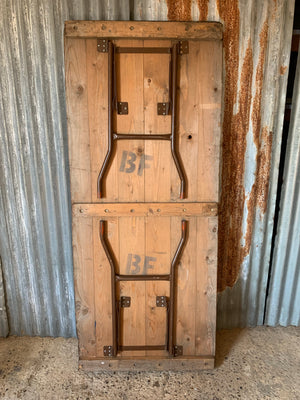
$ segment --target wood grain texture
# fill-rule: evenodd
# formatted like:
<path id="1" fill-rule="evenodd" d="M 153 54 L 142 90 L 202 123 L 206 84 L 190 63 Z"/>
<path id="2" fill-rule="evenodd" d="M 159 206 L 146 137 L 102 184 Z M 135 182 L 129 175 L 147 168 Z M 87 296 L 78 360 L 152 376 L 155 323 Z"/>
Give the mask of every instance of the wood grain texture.
<path id="1" fill-rule="evenodd" d="M 201 23 L 106 21 L 67 21 L 65 27 L 66 90 L 68 118 L 73 234 L 74 271 L 77 321 L 81 366 L 88 370 L 160 370 L 165 369 L 176 370 L 213 368 L 215 349 L 216 286 L 218 207 L 222 59 L 221 24 Z M 173 160 L 169 141 L 125 140 L 117 142 L 114 156 L 106 177 L 106 193 L 104 198 L 97 199 L 97 178 L 107 150 L 108 140 L 108 69 L 108 55 L 97 51 L 97 37 L 113 38 L 115 45 L 123 47 L 170 47 L 176 38 L 189 39 L 189 53 L 178 57 L 178 132 L 179 151 L 188 180 L 188 198 L 179 201 L 179 177 Z M 182 218 L 189 221 L 188 237 L 176 274 L 175 318 L 176 324 L 175 344 L 183 346 L 183 357 L 170 358 L 165 351 L 128 351 L 119 353 L 116 360 L 103 357 L 103 346 L 112 345 L 111 269 L 99 238 L 99 219 L 107 220 L 108 239 L 117 262 L 117 274 L 169 274 L 172 260 L 180 239 Z M 169 54 L 117 53 L 116 57 L 117 101 L 128 102 L 129 114 L 120 116 L 114 110 L 113 123 L 115 133 L 148 134 L 171 133 L 170 116 L 157 116 L 157 103 L 169 101 Z M 169 282 L 122 282 L 116 285 L 117 302 L 123 296 L 131 296 L 131 307 L 121 309 L 120 345 L 164 345 L 167 332 L 167 309 L 156 305 L 156 296 L 169 296 Z"/>
<path id="2" fill-rule="evenodd" d="M 94 281 L 93 246 L 93 228 L 92 219 L 74 218 L 72 225 L 73 256 L 74 266 L 74 282 L 76 297 L 75 296 L 77 333 L 79 341 L 79 357 L 90 357 L 96 354 L 95 304 Z"/>
<path id="3" fill-rule="evenodd" d="M 84 217 L 97 216 L 105 218 L 127 216 L 146 216 L 150 217 L 173 216 L 181 216 L 185 218 L 196 216 L 216 216 L 218 213 L 218 205 L 215 203 L 166 203 L 105 203 L 101 204 L 79 203 L 73 204 L 72 209 L 73 216 L 79 216 Z"/>
<path id="4" fill-rule="evenodd" d="M 91 202 L 91 189 L 92 185 L 90 169 L 91 169 L 90 154 L 89 122 L 87 84 L 86 53 L 86 40 L 65 39 L 65 59 L 66 81 L 66 96 L 67 108 L 68 130 L 69 157 L 71 192 L 71 202 L 82 201 Z"/>
<path id="5" fill-rule="evenodd" d="M 66 21 L 64 33 L 66 37 L 89 38 L 95 37 L 116 38 L 120 38 L 153 39 L 178 39 L 182 38 L 189 39 L 202 39 L 221 40 L 223 29 L 222 24 L 215 22 L 156 22 L 134 21 Z"/>
<path id="6" fill-rule="evenodd" d="M 196 218 L 197 228 L 197 261 L 196 290 L 196 320 L 195 333 L 196 355 L 215 355 L 216 308 L 216 287 L 217 265 L 217 240 L 218 220 L 214 217 L 209 218 Z"/>
<path id="7" fill-rule="evenodd" d="M 85 371 L 100 371 L 102 370 L 107 371 L 111 370 L 126 371 L 130 370 L 135 371 L 192 371 L 214 369 L 214 357 L 191 357 L 169 358 L 164 358 L 160 356 L 154 357 L 146 357 L 148 358 L 135 357 L 127 358 L 123 357 L 118 359 L 110 360 L 105 359 L 95 360 L 80 360 L 79 365 L 79 369 L 83 369 Z"/>
<path id="8" fill-rule="evenodd" d="M 128 346 L 145 345 L 145 282 L 120 282 L 120 296 L 127 296 L 131 297 L 131 304 L 130 308 L 125 308 L 121 310 L 122 325 L 121 332 L 122 339 L 120 344 Z M 119 220 L 119 235 L 120 239 L 119 243 L 120 255 L 120 274 L 142 274 L 142 270 L 138 270 L 134 263 L 137 262 L 140 268 L 142 267 L 143 257 L 145 254 L 145 225 L 144 218 L 140 217 L 131 218 L 129 217 L 121 217 Z M 135 355 L 138 356 L 145 355 L 145 351 L 123 351 L 123 355 L 131 356 Z M 134 257 L 135 254 L 140 258 L 140 262 Z M 128 261 L 130 256 L 131 261 L 129 265 Z"/>

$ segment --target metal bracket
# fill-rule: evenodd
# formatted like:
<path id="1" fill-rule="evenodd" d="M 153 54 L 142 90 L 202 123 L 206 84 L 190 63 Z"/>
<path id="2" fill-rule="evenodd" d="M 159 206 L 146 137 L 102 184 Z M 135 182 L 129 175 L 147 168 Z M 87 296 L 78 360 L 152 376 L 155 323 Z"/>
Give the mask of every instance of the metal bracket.
<path id="1" fill-rule="evenodd" d="M 103 53 L 107 53 L 108 51 L 108 40 L 106 39 L 102 39 L 98 38 L 97 41 L 97 51 Z"/>
<path id="2" fill-rule="evenodd" d="M 173 351 L 174 357 L 182 356 L 183 354 L 183 346 L 177 345 L 176 344 L 173 348 Z"/>
<path id="3" fill-rule="evenodd" d="M 103 349 L 103 353 L 105 357 L 112 357 L 113 355 L 113 346 L 104 346 Z"/>
<path id="4" fill-rule="evenodd" d="M 167 115 L 169 114 L 170 104 L 169 102 L 166 102 L 162 103 L 157 103 L 157 114 L 160 115 Z"/>
<path id="5" fill-rule="evenodd" d="M 127 115 L 128 113 L 128 102 L 118 102 L 117 105 L 117 113 L 121 115 Z"/>
<path id="6" fill-rule="evenodd" d="M 131 305 L 131 297 L 123 296 L 121 296 L 120 301 L 120 307 L 125 308 L 129 308 Z"/>
<path id="7" fill-rule="evenodd" d="M 159 307 L 167 307 L 167 297 L 165 296 L 157 296 L 156 299 L 156 306 Z"/>
<path id="8" fill-rule="evenodd" d="M 189 42 L 187 41 L 180 41 L 179 44 L 178 51 L 180 55 L 184 54 L 188 54 L 189 52 Z"/>

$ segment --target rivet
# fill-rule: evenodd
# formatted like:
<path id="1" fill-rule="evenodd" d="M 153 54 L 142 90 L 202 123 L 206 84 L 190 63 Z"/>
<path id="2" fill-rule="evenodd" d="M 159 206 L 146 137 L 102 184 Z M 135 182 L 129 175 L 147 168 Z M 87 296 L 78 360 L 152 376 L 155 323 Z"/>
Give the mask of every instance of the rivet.
<path id="1" fill-rule="evenodd" d="M 81 207 L 79 211 L 81 212 L 79 213 L 81 213 L 85 212 L 84 211 Z"/>
<path id="2" fill-rule="evenodd" d="M 186 209 L 184 207 L 183 211 L 186 212 Z"/>
<path id="3" fill-rule="evenodd" d="M 160 212 L 162 210 L 158 209 L 157 208 L 157 212 Z"/>
<path id="4" fill-rule="evenodd" d="M 109 209 L 106 209 L 104 210 L 106 214 L 107 213 L 109 212 Z"/>
<path id="5" fill-rule="evenodd" d="M 134 26 L 130 26 L 130 30 L 134 30 Z"/>
<path id="6" fill-rule="evenodd" d="M 133 213 L 134 211 L 134 209 L 131 209 L 130 212 Z"/>

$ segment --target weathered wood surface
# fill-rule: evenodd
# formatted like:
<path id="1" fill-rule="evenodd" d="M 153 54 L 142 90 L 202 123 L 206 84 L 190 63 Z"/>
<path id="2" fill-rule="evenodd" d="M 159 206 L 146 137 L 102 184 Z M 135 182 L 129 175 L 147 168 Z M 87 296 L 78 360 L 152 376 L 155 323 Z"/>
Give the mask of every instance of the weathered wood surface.
<path id="1" fill-rule="evenodd" d="M 168 370 L 177 371 L 185 371 L 206 370 L 214 368 L 214 357 L 191 357 L 169 358 L 164 358 L 159 356 L 155 357 L 151 356 L 146 359 L 139 357 L 126 357 L 115 360 L 109 360 L 105 359 L 97 360 L 80 360 L 79 365 L 79 369 L 82 369 L 86 371 L 98 371 L 103 370 L 107 371 L 111 370 L 126 371 L 130 370 L 135 371 L 170 371 Z"/>
<path id="2" fill-rule="evenodd" d="M 218 212 L 218 207 L 217 203 L 162 203 L 159 202 L 155 203 L 89 203 L 73 204 L 72 208 L 73 216 L 89 217 L 94 216 L 109 218 L 113 216 L 117 217 L 124 216 L 151 216 L 155 217 L 166 216 L 180 216 L 186 218 L 196 216 L 216 216 Z"/>
<path id="3" fill-rule="evenodd" d="M 171 156 L 169 141 L 117 141 L 116 150 L 105 180 L 106 192 L 105 198 L 97 199 L 97 178 L 107 151 L 107 54 L 98 53 L 96 39 L 80 40 L 66 37 L 66 83 L 71 181 L 71 197 L 73 203 L 89 202 L 93 203 L 110 202 L 154 202 L 179 202 L 179 191 L 180 183 L 177 171 Z M 179 56 L 179 90 L 178 131 L 179 151 L 188 180 L 188 186 L 186 202 L 219 202 L 219 168 L 222 52 L 220 41 L 191 41 L 189 54 Z M 158 116 L 156 112 L 157 103 L 168 99 L 169 87 L 169 56 L 165 54 L 123 54 L 117 54 L 118 100 L 129 102 L 129 115 L 114 115 L 114 129 L 122 133 L 141 133 L 150 134 L 171 132 L 171 116 Z M 171 42 L 161 40 L 149 42 L 158 47 Z M 116 42 L 128 47 L 132 41 L 125 40 Z M 143 46 L 145 41 L 139 41 L 139 46 Z"/>
<path id="4" fill-rule="evenodd" d="M 191 22 L 156 22 L 134 21 L 65 21 L 65 37 L 89 38 L 98 37 L 120 38 L 153 39 L 178 39 L 182 38 L 189 39 L 199 39 L 222 40 L 223 28 L 221 23 L 215 22 L 203 22 L 199 23 Z"/>
<path id="5" fill-rule="evenodd" d="M 219 167 L 222 51 L 220 39 L 221 31 L 219 24 L 118 22 L 70 21 L 66 23 L 65 53 L 66 67 L 66 82 L 73 223 L 73 241 L 77 328 L 79 339 L 79 350 L 82 367 L 90 369 L 192 369 L 212 368 L 215 348 L 216 286 Z M 179 151 L 188 180 L 188 198 L 179 201 L 180 180 L 171 153 L 170 141 L 119 140 L 106 178 L 105 198 L 97 199 L 97 179 L 108 146 L 107 55 L 97 51 L 97 37 L 106 37 L 107 32 L 117 39 L 113 41 L 119 47 L 171 47 L 172 40 L 159 40 L 160 37 L 168 38 L 207 39 L 189 41 L 189 53 L 179 56 L 178 79 L 178 137 Z M 103 357 L 103 346 L 112 345 L 111 269 L 99 237 L 99 219 L 108 221 L 108 239 L 117 262 L 117 274 L 169 274 L 171 262 L 180 239 L 182 218 L 189 220 L 188 237 L 176 274 L 175 343 L 183 346 L 183 358 L 169 359 L 166 351 L 126 351 L 118 355 L 118 360 L 108 360 Z M 116 60 L 118 101 L 128 102 L 129 115 L 113 115 L 114 132 L 151 135 L 171 132 L 171 116 L 157 116 L 157 103 L 169 101 L 169 54 L 117 53 Z M 117 300 L 122 296 L 131 296 L 131 308 L 122 308 L 120 314 L 121 326 L 120 345 L 165 345 L 167 330 L 167 312 L 165 307 L 156 307 L 156 296 L 170 296 L 168 282 L 134 282 L 121 282 L 117 286 Z M 148 40 L 135 40 L 139 37 Z"/>

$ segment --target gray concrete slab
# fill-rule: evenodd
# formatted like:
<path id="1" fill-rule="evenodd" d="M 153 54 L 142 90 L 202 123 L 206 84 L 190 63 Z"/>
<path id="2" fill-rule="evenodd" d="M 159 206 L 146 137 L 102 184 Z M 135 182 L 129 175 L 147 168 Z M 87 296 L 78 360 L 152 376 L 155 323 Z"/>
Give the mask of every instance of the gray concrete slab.
<path id="1" fill-rule="evenodd" d="M 251 329 L 238 329 L 217 332 L 217 343 L 216 368 L 210 371 L 172 372 L 157 372 L 87 373 L 77 370 L 77 339 L 54 338 L 12 337 L 0 340 L 0 399 L 19 399 L 41 400 L 48 399 L 116 399 L 128 400 L 139 399 L 195 399 L 200 400 L 251 399 L 300 399 L 300 329 L 293 327 L 284 328 L 280 327 L 276 328 L 259 327 Z"/>

